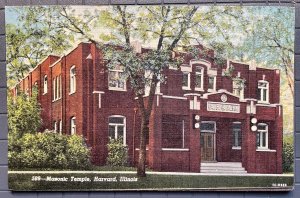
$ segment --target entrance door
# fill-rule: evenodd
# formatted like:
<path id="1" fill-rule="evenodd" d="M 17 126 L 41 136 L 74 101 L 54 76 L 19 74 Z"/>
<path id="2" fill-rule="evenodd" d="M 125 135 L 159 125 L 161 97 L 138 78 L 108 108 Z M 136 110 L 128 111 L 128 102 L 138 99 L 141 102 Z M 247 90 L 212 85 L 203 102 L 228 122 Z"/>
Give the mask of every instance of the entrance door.
<path id="1" fill-rule="evenodd" d="M 212 121 L 202 121 L 200 126 L 201 134 L 200 138 L 201 154 L 201 160 L 204 161 L 215 161 L 215 147 L 216 149 L 215 143 L 216 125 L 216 123 Z"/>
<path id="2" fill-rule="evenodd" d="M 215 143 L 214 138 L 215 134 L 213 133 L 201 133 L 201 160 L 204 161 L 214 161 L 214 141 Z"/>

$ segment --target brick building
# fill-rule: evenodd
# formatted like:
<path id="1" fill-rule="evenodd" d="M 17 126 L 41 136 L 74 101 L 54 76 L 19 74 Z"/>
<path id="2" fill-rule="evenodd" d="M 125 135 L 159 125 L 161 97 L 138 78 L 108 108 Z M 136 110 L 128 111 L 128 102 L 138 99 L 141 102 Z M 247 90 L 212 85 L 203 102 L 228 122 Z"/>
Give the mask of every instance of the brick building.
<path id="1" fill-rule="evenodd" d="M 280 89 L 280 75 L 279 70 L 261 68 L 228 60 L 224 66 L 217 66 L 210 58 L 193 60 L 188 55 L 184 57 L 185 63 L 179 68 L 170 67 L 162 72 L 167 78 L 167 83 L 161 83 L 157 88 L 150 123 L 149 141 L 147 148 L 147 163 L 152 170 L 163 171 L 200 172 L 201 165 L 205 162 L 240 162 L 245 170 L 249 173 L 282 173 L 282 107 L 279 103 Z M 30 95 L 34 85 L 38 87 L 38 99 L 42 107 L 43 129 L 53 129 L 59 133 L 84 135 L 88 146 L 92 148 L 93 162 L 99 165 L 105 164 L 107 153 L 106 145 L 110 137 L 114 138 L 123 137 L 124 144 L 128 145 L 129 161 L 132 165 L 138 160 L 140 120 L 135 101 L 135 96 L 131 89 L 129 83 L 118 77 L 122 75 L 122 68 L 108 70 L 105 66 L 101 50 L 91 43 L 81 43 L 68 54 L 61 57 L 55 56 L 49 56 L 39 64 L 20 82 L 14 87 L 14 94 L 23 91 Z M 234 68 L 232 78 L 224 74 L 230 67 Z M 247 80 L 244 87 L 239 84 L 236 77 Z M 194 119 L 200 124 L 195 127 Z M 251 119 L 254 123 L 251 130 Z"/>

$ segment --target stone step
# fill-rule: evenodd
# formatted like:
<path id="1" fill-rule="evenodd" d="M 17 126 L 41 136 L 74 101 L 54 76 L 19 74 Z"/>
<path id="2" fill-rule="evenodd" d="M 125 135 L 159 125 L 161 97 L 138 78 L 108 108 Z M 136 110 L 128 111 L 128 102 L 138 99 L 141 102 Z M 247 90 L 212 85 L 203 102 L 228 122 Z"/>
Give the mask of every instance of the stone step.
<path id="1" fill-rule="evenodd" d="M 223 175 L 221 174 L 227 175 L 238 174 L 236 175 L 247 174 L 247 172 L 245 171 L 239 171 L 225 172 L 220 171 L 218 172 L 204 171 L 199 172 L 202 173 L 214 175 Z"/>
<path id="2" fill-rule="evenodd" d="M 241 167 L 241 168 L 224 167 L 201 167 L 201 170 L 209 170 L 207 171 L 211 170 L 214 171 L 212 170 L 217 170 L 224 171 L 222 170 L 227 171 L 245 171 L 245 169 Z"/>
<path id="3" fill-rule="evenodd" d="M 201 163 L 201 167 L 235 167 L 237 168 L 242 167 L 242 164 L 240 163 L 224 162 L 218 162 L 216 163 Z"/>
<path id="4" fill-rule="evenodd" d="M 246 174 L 247 172 L 243 166 L 242 168 L 242 163 L 238 162 L 214 162 L 210 163 L 201 163 L 200 173 L 220 174 Z"/>

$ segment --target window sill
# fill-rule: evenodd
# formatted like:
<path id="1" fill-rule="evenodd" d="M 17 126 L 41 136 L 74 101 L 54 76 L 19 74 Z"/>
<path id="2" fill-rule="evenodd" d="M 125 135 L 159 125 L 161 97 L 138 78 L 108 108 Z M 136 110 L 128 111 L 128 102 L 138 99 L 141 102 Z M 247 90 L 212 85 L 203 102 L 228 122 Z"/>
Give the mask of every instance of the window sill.
<path id="1" fill-rule="evenodd" d="M 69 95 L 72 95 L 76 93 L 77 92 L 71 92 L 73 93 L 69 93 Z"/>
<path id="2" fill-rule="evenodd" d="M 41 95 L 46 95 L 48 92 L 44 93 Z"/>
<path id="3" fill-rule="evenodd" d="M 214 89 L 209 89 L 206 91 L 215 93 L 217 91 Z"/>
<path id="4" fill-rule="evenodd" d="M 270 104 L 269 101 L 262 101 L 258 100 L 257 103 L 262 104 L 266 104 L 266 105 Z"/>
<path id="5" fill-rule="evenodd" d="M 195 88 L 195 91 L 199 91 L 203 92 L 205 90 L 202 88 Z"/>
<path id="6" fill-rule="evenodd" d="M 232 147 L 232 150 L 241 150 L 241 147 L 239 146 L 237 147 Z"/>
<path id="7" fill-rule="evenodd" d="M 124 89 L 121 89 L 117 88 L 109 87 L 109 90 L 114 91 L 119 91 L 126 92 L 128 90 Z"/>
<path id="8" fill-rule="evenodd" d="M 59 99 L 52 100 L 52 102 L 55 102 L 60 100 L 62 98 L 57 98 Z"/>
<path id="9" fill-rule="evenodd" d="M 137 151 L 141 150 L 139 148 L 135 148 L 136 152 Z M 146 148 L 146 152 L 147 151 L 150 149 Z"/>
<path id="10" fill-rule="evenodd" d="M 162 148 L 162 151 L 189 151 L 189 148 Z"/>
<path id="11" fill-rule="evenodd" d="M 191 90 L 191 88 L 189 87 L 182 87 L 183 90 Z"/>
<path id="12" fill-rule="evenodd" d="M 276 150 L 274 150 L 263 148 L 257 148 L 256 151 L 261 152 L 276 152 Z"/>

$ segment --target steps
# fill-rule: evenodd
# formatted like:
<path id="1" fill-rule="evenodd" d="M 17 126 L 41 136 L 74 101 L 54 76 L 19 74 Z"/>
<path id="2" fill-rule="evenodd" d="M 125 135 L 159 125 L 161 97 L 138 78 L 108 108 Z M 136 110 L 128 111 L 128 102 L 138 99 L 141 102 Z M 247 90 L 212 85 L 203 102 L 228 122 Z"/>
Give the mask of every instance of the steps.
<path id="1" fill-rule="evenodd" d="M 248 172 L 242 167 L 242 163 L 240 162 L 208 162 L 206 163 L 201 163 L 200 173 L 220 174 L 245 174 Z"/>

